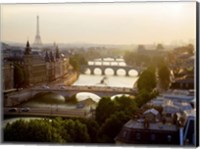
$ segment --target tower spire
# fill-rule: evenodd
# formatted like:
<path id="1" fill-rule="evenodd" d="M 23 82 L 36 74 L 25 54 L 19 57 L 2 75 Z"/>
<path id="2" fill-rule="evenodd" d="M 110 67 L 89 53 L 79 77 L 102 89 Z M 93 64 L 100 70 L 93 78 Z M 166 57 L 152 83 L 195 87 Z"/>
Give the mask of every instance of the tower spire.
<path id="1" fill-rule="evenodd" d="M 36 34 L 35 39 L 34 46 L 39 47 L 41 47 L 42 44 L 39 30 L 39 17 L 37 14 L 36 27 Z"/>
<path id="2" fill-rule="evenodd" d="M 37 31 L 36 35 L 39 35 L 39 16 L 37 14 Z"/>

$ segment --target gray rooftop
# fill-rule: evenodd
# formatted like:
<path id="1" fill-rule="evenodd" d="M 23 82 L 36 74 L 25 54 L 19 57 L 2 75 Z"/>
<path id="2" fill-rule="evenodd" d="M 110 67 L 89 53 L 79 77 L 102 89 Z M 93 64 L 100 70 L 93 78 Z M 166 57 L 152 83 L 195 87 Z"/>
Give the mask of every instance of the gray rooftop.
<path id="1" fill-rule="evenodd" d="M 149 128 L 147 129 L 154 130 L 171 131 L 177 131 L 178 127 L 177 129 L 177 126 L 170 123 L 166 123 L 164 124 L 160 122 L 155 122 L 157 123 L 149 123 Z M 144 129 L 144 122 L 143 124 L 142 120 L 129 120 L 124 126 L 124 127 L 132 129 Z"/>

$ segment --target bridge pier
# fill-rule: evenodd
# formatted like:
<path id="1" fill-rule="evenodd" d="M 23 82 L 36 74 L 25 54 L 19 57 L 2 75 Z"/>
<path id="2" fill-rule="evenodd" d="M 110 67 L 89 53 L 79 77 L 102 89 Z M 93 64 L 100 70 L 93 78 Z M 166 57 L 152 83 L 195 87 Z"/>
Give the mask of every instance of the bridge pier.
<path id="1" fill-rule="evenodd" d="M 117 76 L 117 70 L 114 69 L 114 76 Z"/>
<path id="2" fill-rule="evenodd" d="M 102 69 L 102 75 L 105 75 L 105 69 Z"/>
<path id="3" fill-rule="evenodd" d="M 138 70 L 137 73 L 138 71 L 138 76 L 140 76 L 142 72 Z"/>
<path id="4" fill-rule="evenodd" d="M 91 71 L 91 75 L 94 75 L 94 69 L 90 69 Z"/>
<path id="5" fill-rule="evenodd" d="M 126 76 L 129 76 L 129 70 L 126 70 Z"/>

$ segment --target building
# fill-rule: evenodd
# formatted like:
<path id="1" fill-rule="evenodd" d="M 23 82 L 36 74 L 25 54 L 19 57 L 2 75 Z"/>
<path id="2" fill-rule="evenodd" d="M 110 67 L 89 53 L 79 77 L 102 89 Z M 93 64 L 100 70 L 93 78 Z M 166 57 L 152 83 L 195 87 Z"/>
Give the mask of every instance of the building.
<path id="1" fill-rule="evenodd" d="M 190 77 L 192 78 L 185 78 L 179 79 L 175 79 L 174 83 L 173 81 L 170 87 L 172 89 L 194 89 L 195 84 L 194 77 Z"/>
<path id="2" fill-rule="evenodd" d="M 144 144 L 175 145 L 191 145 L 191 146 L 195 145 L 195 120 L 196 116 L 195 115 L 195 111 L 189 102 L 187 102 L 184 100 L 180 100 L 180 98 L 170 99 L 164 96 L 151 100 L 145 106 L 150 108 L 146 109 L 143 113 L 132 119 L 127 122 L 122 128 L 120 132 L 115 139 L 116 144 L 141 144 L 146 145 Z M 151 107 L 161 107 L 162 110 L 157 110 Z"/>
<path id="3" fill-rule="evenodd" d="M 151 121 L 147 119 L 145 117 L 137 119 L 132 119 L 127 122 L 123 127 L 120 132 L 116 137 L 115 140 L 116 144 L 141 144 L 145 145 L 148 144 L 152 144 L 157 145 L 155 144 L 164 145 L 181 145 L 185 144 L 190 145 L 195 145 L 195 132 L 194 127 L 195 119 L 194 115 L 187 116 L 186 114 L 179 116 L 175 117 L 177 118 L 175 122 L 165 121 L 161 120 L 163 119 L 157 119 L 157 121 Z M 153 112 L 152 115 L 154 115 Z"/>
<path id="4" fill-rule="evenodd" d="M 136 120 L 129 120 L 123 127 L 119 134 L 115 139 L 115 142 L 118 144 L 144 144 L 142 145 L 149 144 L 165 144 L 167 145 L 178 144 L 179 140 L 178 128 L 174 125 L 169 124 L 160 122 L 161 123 L 149 123 L 144 121 L 144 119 L 140 119 Z"/>
<path id="5" fill-rule="evenodd" d="M 32 85 L 44 82 L 47 82 L 46 67 L 45 60 L 44 62 L 43 58 L 36 55 L 33 55 L 31 49 L 29 42 L 28 40 L 26 46 L 24 53 L 24 58 L 23 56 L 24 62 L 24 64 L 23 64 L 25 72 L 26 80 L 27 78 L 26 83 L 28 85 Z"/>
<path id="6" fill-rule="evenodd" d="M 27 41 L 23 56 L 17 57 L 11 56 L 13 57 L 8 57 L 3 61 L 7 64 L 11 63 L 15 69 L 19 65 L 23 70 L 25 78 L 23 85 L 28 86 L 32 86 L 37 84 L 46 83 L 56 80 L 65 76 L 68 72 L 69 63 L 69 59 L 59 52 L 57 45 L 55 49 L 55 47 L 46 49 L 46 53 L 44 55 L 41 50 L 39 51 L 33 51 L 31 47 L 30 46 L 29 41 Z M 4 77 L 6 79 L 5 82 L 11 81 L 10 82 L 9 84 L 13 84 L 11 82 L 12 81 L 13 81 L 15 85 L 15 80 L 13 80 L 15 74 L 11 72 L 7 65 L 4 70 L 6 70 L 4 72 L 5 76 L 11 75 L 13 79 L 8 80 L 8 78 Z M 6 84 L 8 87 L 8 83 Z M 10 72 L 8 72 L 9 69 Z"/>
<path id="7" fill-rule="evenodd" d="M 12 64 L 10 63 L 3 63 L 3 80 L 2 78 L 3 82 L 3 91 L 13 89 L 14 87 L 14 68 Z"/>

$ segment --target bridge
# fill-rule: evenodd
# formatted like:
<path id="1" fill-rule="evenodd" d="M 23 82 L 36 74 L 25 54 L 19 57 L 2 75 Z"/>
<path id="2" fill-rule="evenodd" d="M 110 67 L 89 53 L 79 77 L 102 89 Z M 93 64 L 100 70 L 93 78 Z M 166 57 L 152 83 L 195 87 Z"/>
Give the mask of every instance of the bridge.
<path id="1" fill-rule="evenodd" d="M 120 70 L 124 70 L 125 71 L 125 75 L 128 76 L 129 76 L 129 72 L 132 70 L 136 70 L 138 73 L 139 75 L 142 72 L 143 68 L 138 66 L 132 67 L 133 66 L 128 66 L 112 65 L 82 65 L 81 67 L 81 71 L 83 72 L 88 69 L 89 69 L 91 74 L 93 75 L 95 70 L 98 69 L 102 70 L 101 71 L 101 74 L 104 75 L 106 75 L 106 69 L 112 69 L 114 73 L 115 76 L 118 75 L 118 71 Z"/>
<path id="2" fill-rule="evenodd" d="M 134 65 L 136 66 L 132 66 L 126 65 L 126 64 L 124 60 L 125 59 L 119 58 L 98 58 L 100 59 L 96 59 L 92 61 L 90 61 L 89 60 L 88 65 L 82 65 L 81 68 L 81 72 L 84 73 L 87 69 L 90 70 L 90 74 L 92 74 L 93 75 L 96 69 L 100 69 L 102 75 L 106 75 L 106 70 L 109 69 L 113 70 L 113 73 L 115 76 L 118 75 L 118 71 L 120 70 L 124 70 L 126 76 L 130 76 L 129 73 L 132 70 L 136 70 L 138 73 L 138 75 L 142 72 L 144 68 L 140 66 Z"/>
<path id="3" fill-rule="evenodd" d="M 69 86 L 64 89 L 52 88 L 33 88 L 14 93 L 15 94 L 7 95 L 6 99 L 4 96 L 4 102 L 5 106 L 14 106 L 26 101 L 37 94 L 43 92 L 48 92 L 55 93 L 61 95 L 65 97 L 70 97 L 78 93 L 85 92 L 87 92 L 95 94 L 99 96 L 100 97 L 106 97 L 104 96 L 111 97 L 115 95 L 122 94 L 136 95 L 136 90 L 132 89 L 133 88 L 128 88 L 106 87 L 88 86 Z"/>
<path id="4" fill-rule="evenodd" d="M 131 88 L 120 88 L 114 87 L 114 88 L 109 87 L 105 87 L 87 86 L 70 86 L 65 89 L 33 89 L 31 91 L 31 95 L 32 97 L 37 94 L 41 92 L 48 92 L 55 93 L 61 95 L 65 97 L 70 97 L 78 93 L 85 92 L 87 92 L 95 94 L 99 96 L 99 97 L 103 97 L 107 96 L 110 97 L 119 94 L 126 94 L 135 95 L 137 91 Z"/>

